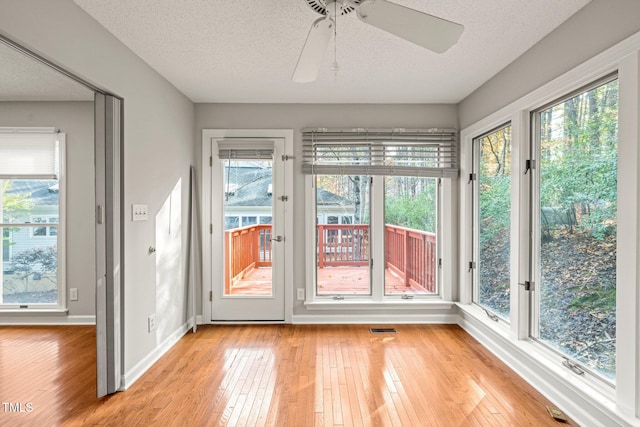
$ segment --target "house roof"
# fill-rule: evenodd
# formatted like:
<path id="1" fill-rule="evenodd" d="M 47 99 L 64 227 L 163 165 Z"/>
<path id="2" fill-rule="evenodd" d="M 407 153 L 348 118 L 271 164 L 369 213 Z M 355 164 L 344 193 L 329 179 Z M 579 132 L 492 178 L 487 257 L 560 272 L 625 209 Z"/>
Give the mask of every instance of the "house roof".
<path id="1" fill-rule="evenodd" d="M 257 165 L 251 166 L 233 167 L 225 170 L 225 182 L 229 184 L 225 190 L 225 202 L 227 207 L 245 207 L 272 206 L 272 168 L 264 168 Z M 323 206 L 349 206 L 354 204 L 349 200 L 334 193 L 323 189 L 318 189 L 318 205 Z"/>
<path id="2" fill-rule="evenodd" d="M 25 194 L 28 199 L 36 206 L 58 206 L 59 202 L 58 192 L 59 193 L 58 185 L 56 181 L 46 180 L 12 180 L 10 188 L 5 192 L 8 194 Z"/>

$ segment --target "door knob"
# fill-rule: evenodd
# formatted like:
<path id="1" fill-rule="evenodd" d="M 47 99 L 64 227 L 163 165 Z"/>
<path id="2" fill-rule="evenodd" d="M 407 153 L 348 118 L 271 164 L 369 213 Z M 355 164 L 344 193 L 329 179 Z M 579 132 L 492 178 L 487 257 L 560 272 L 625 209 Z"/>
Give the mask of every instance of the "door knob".
<path id="1" fill-rule="evenodd" d="M 282 242 L 284 240 L 282 236 L 279 235 L 274 237 L 270 240 L 277 242 Z"/>

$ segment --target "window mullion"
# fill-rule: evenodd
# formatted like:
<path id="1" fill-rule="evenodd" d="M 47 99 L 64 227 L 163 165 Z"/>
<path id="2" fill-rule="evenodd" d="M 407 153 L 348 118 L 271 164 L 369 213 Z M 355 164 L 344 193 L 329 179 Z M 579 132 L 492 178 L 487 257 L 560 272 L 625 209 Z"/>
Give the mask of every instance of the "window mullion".
<path id="1" fill-rule="evenodd" d="M 511 332 L 513 337 L 517 339 L 527 339 L 529 335 L 531 319 L 530 314 L 530 304 L 531 293 L 518 284 L 533 280 L 530 276 L 530 238 L 531 234 L 530 221 L 530 205 L 531 179 L 529 174 L 525 175 L 524 164 L 530 157 L 532 141 L 529 137 L 531 128 L 530 115 L 527 111 L 522 111 L 515 114 L 512 118 L 512 165 L 511 174 L 512 180 L 511 245 L 514 249 L 511 254 Z"/>
<path id="2" fill-rule="evenodd" d="M 384 296 L 385 276 L 385 233 L 384 210 L 384 176 L 372 176 L 371 199 L 371 218 L 370 229 L 372 264 L 372 298 L 375 300 L 382 300 Z"/>

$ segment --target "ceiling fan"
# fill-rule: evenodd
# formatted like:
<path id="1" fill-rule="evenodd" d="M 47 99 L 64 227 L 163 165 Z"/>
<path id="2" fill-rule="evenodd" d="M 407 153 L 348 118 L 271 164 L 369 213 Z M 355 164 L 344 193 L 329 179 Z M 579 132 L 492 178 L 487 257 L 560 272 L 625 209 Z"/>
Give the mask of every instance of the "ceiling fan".
<path id="1" fill-rule="evenodd" d="M 345 15 L 355 10 L 358 17 L 361 21 L 374 26 L 437 53 L 443 53 L 457 42 L 464 29 L 462 25 L 384 0 L 306 0 L 309 6 L 323 16 L 313 22 L 292 77 L 292 81 L 300 83 L 311 82 L 316 79 L 326 51 L 335 28 L 335 19 L 338 14 Z"/>

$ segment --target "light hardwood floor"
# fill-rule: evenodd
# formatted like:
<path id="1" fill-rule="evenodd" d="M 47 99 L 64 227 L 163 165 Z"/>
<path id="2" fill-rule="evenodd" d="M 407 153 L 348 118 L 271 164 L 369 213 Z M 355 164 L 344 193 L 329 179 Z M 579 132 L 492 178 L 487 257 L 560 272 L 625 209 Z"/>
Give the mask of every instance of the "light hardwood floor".
<path id="1" fill-rule="evenodd" d="M 134 426 L 297 426 L 543 426 L 566 425 L 550 419 L 544 407 L 550 403 L 461 329 L 453 325 L 399 325 L 397 334 L 372 335 L 366 325 L 304 326 L 276 325 L 226 326 L 201 326 L 196 334 L 189 333 L 128 390 L 102 399 L 95 399 L 95 327 L 0 327 L 0 402 L 22 403 L 23 413 L 15 413 L 0 405 L 0 426 L 99 425 Z"/>

